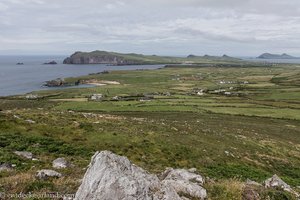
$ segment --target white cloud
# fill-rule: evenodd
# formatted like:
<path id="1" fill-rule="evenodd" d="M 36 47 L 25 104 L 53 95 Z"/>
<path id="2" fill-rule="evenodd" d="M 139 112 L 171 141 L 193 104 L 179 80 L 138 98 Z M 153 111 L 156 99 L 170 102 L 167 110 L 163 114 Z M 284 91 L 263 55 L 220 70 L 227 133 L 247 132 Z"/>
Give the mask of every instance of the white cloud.
<path id="1" fill-rule="evenodd" d="M 1 0 L 0 5 L 0 51 L 15 49 L 35 53 L 39 48 L 48 53 L 62 52 L 67 54 L 77 50 L 85 50 L 104 49 L 118 51 L 139 51 L 154 54 L 172 54 L 203 53 L 218 54 L 227 53 L 235 55 L 257 54 L 266 51 L 287 51 L 287 53 L 299 53 L 296 47 L 300 45 L 300 0 L 281 1 L 277 0 L 191 0 L 71 0 Z"/>

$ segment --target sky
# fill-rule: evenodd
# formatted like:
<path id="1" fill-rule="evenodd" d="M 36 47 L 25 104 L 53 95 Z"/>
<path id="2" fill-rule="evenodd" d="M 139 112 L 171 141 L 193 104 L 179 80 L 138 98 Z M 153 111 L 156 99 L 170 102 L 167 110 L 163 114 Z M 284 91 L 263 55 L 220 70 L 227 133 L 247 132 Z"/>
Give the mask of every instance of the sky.
<path id="1" fill-rule="evenodd" d="M 201 55 L 207 54 L 211 55 L 256 56 L 264 52 L 277 53 L 286 53 L 300 57 L 300 0 L 294 0 L 166 0 L 0 0 L 0 55 L 9 54 L 39 54 L 68 55 L 76 51 L 85 51 L 102 50 L 128 53 L 132 52 L 137 53 L 164 55 L 186 55 L 190 54 Z"/>

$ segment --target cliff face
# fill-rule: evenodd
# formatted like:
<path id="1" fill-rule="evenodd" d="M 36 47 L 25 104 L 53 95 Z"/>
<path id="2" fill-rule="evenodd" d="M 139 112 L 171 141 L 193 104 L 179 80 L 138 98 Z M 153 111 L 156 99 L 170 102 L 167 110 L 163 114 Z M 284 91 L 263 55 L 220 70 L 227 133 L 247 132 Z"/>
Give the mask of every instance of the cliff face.
<path id="1" fill-rule="evenodd" d="M 143 64 L 142 61 L 134 60 L 133 59 L 129 59 L 120 55 L 116 55 L 112 53 L 99 51 L 97 52 L 85 53 L 81 52 L 77 52 L 72 55 L 64 60 L 63 64 L 103 64 L 122 65 L 126 65 Z"/>

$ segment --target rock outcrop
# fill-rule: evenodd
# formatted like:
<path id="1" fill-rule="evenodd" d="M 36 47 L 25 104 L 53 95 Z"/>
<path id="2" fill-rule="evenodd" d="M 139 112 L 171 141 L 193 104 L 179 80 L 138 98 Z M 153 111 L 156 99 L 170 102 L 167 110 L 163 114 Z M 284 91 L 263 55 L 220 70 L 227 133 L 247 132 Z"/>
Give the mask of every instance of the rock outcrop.
<path id="1" fill-rule="evenodd" d="M 294 195 L 298 198 L 300 198 L 300 194 L 294 190 L 291 186 L 286 183 L 279 177 L 276 174 L 274 175 L 270 178 L 264 181 L 264 186 L 267 188 L 279 188 L 290 193 Z"/>
<path id="2" fill-rule="evenodd" d="M 202 186 L 204 179 L 199 175 L 195 174 L 193 170 L 190 171 L 182 169 L 168 169 L 162 174 L 160 179 L 155 175 L 149 173 L 133 164 L 125 157 L 119 156 L 107 151 L 97 152 L 93 157 L 80 187 L 77 192 L 75 199 L 79 200 L 83 199 L 88 200 L 95 200 L 99 199 L 112 200 L 124 199 L 125 200 L 168 200 L 197 199 L 205 199 L 207 196 L 206 191 Z"/>
<path id="3" fill-rule="evenodd" d="M 44 85 L 48 87 L 58 87 L 66 85 L 65 84 L 65 83 L 64 79 L 59 78 L 54 80 L 48 81 L 44 84 Z"/>

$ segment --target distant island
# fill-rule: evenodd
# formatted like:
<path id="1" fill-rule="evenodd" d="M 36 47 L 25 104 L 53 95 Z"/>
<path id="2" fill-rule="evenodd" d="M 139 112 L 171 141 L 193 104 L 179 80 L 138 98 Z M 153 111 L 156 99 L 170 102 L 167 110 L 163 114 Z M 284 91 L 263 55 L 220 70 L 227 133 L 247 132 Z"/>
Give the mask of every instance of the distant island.
<path id="1" fill-rule="evenodd" d="M 44 65 L 56 65 L 58 63 L 55 61 L 52 61 L 44 63 Z"/>
<path id="2" fill-rule="evenodd" d="M 282 55 L 278 54 L 265 53 L 257 57 L 259 59 L 297 59 L 297 57 L 292 56 L 285 53 L 281 54 Z"/>
<path id="3" fill-rule="evenodd" d="M 228 60 L 233 61 L 233 60 L 237 61 L 241 61 L 243 59 L 235 58 L 236 57 L 231 57 L 225 54 L 222 56 L 214 56 L 208 55 L 200 56 L 192 55 L 192 54 L 186 57 L 189 59 L 198 59 L 196 58 L 201 59 L 216 60 L 222 60 L 224 61 Z"/>
<path id="4" fill-rule="evenodd" d="M 242 61 L 241 59 L 235 58 L 225 55 L 219 57 L 217 56 L 208 56 L 210 55 L 200 56 L 190 55 L 186 57 L 175 57 L 167 56 L 147 55 L 131 53 L 127 54 L 114 52 L 100 51 L 94 51 L 92 52 L 76 52 L 69 57 L 64 60 L 63 64 L 99 64 L 122 65 L 131 65 L 154 64 L 185 64 L 190 63 L 188 64 L 199 63 L 209 63 L 212 61 L 216 62 L 220 61 L 226 61 L 231 62 Z"/>

